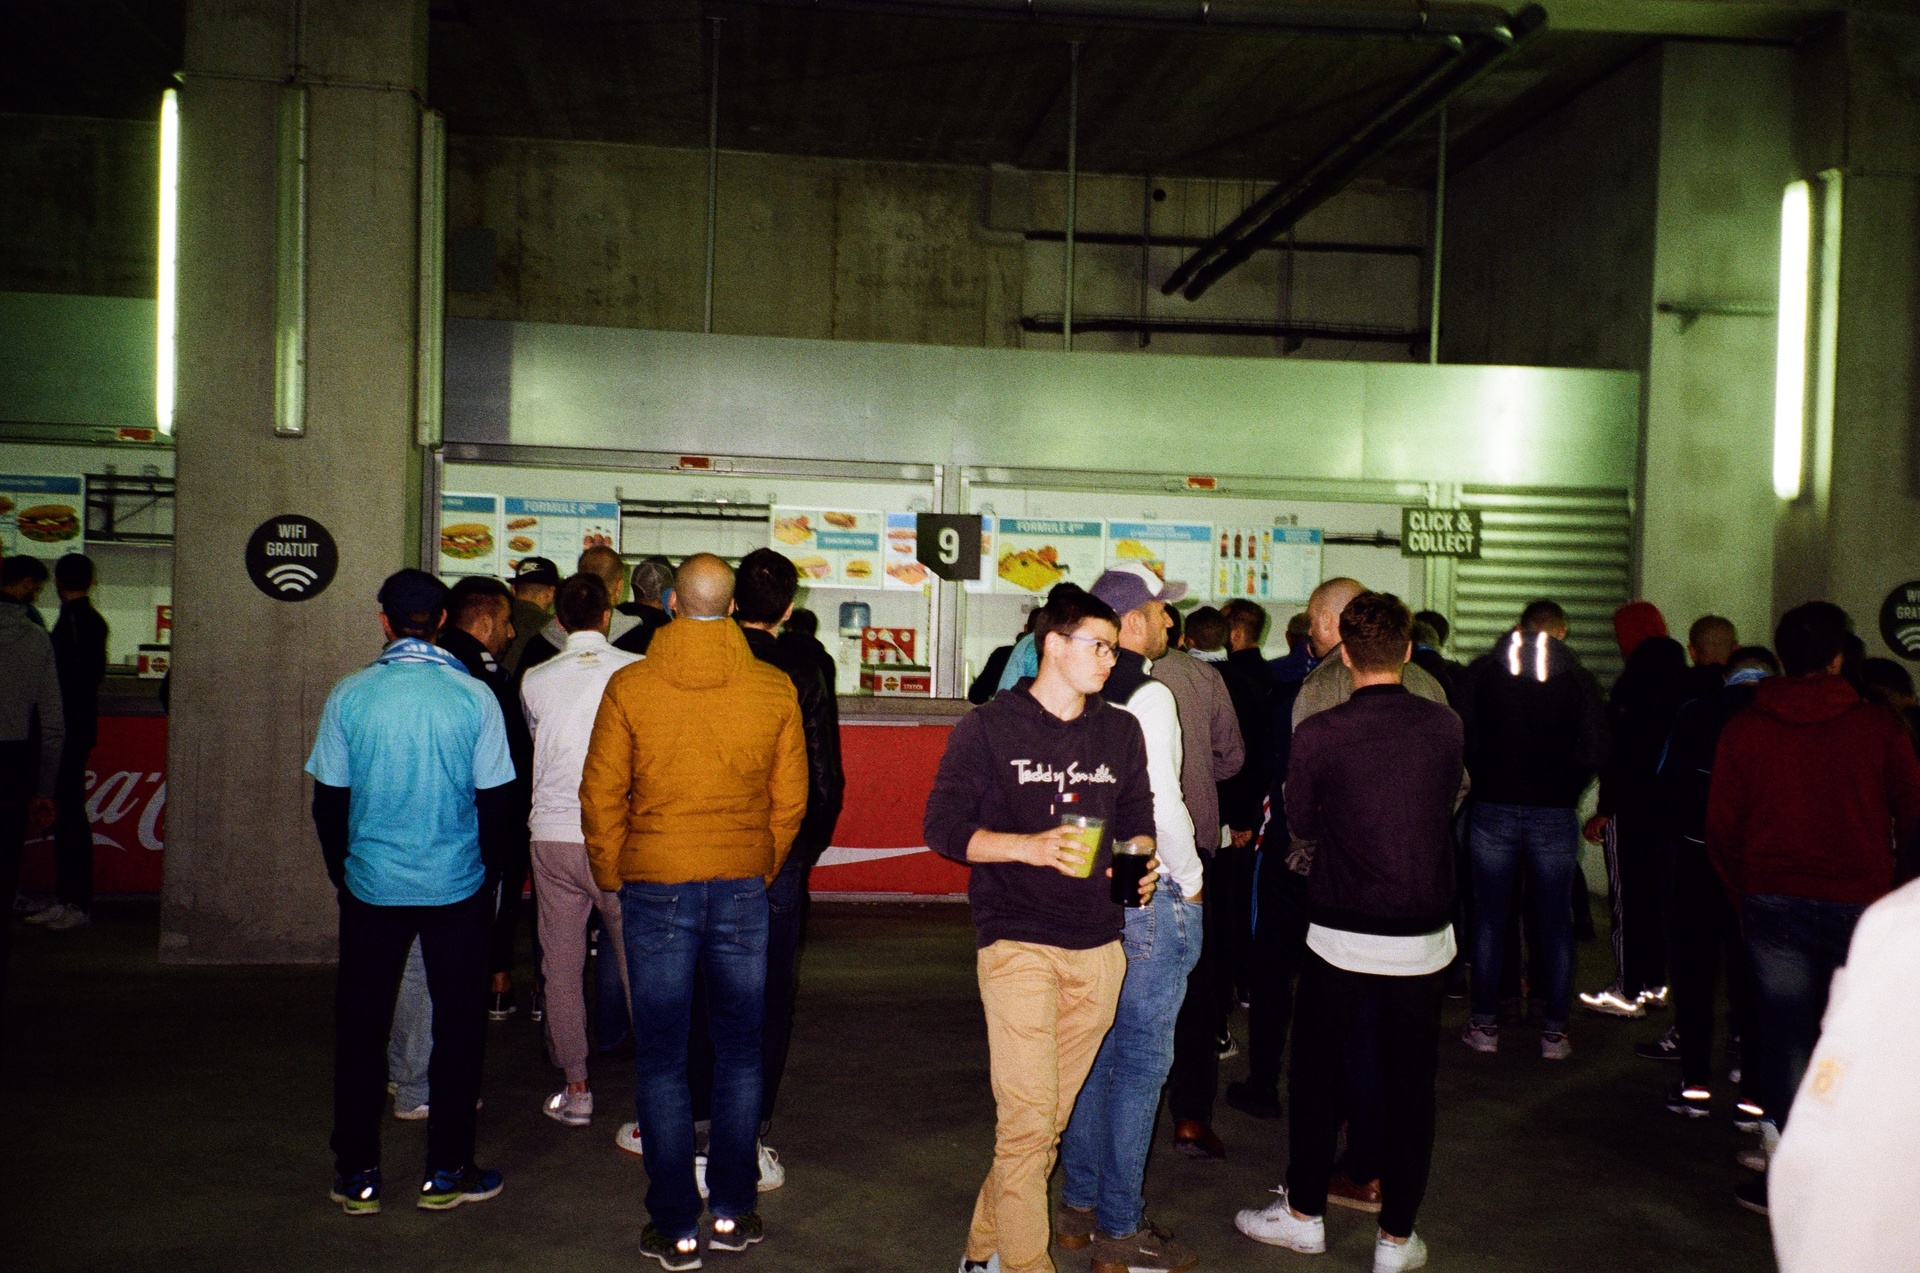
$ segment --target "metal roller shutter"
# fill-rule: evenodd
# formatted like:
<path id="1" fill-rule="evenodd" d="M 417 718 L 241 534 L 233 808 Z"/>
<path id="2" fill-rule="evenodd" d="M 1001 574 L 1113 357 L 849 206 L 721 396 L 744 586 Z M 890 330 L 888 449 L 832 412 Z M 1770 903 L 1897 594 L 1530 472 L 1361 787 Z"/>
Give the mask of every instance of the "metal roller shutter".
<path id="1" fill-rule="evenodd" d="M 1596 489 L 1529 489 L 1462 486 L 1459 504 L 1484 512 L 1482 558 L 1457 562 L 1454 586 L 1454 650 L 1467 661 L 1486 651 L 1513 626 L 1523 608 L 1534 599 L 1552 598 L 1566 610 L 1570 624 L 1569 643 L 1603 684 L 1610 684 L 1622 666 L 1611 623 L 1613 612 L 1631 598 L 1631 498 L 1627 491 Z"/>

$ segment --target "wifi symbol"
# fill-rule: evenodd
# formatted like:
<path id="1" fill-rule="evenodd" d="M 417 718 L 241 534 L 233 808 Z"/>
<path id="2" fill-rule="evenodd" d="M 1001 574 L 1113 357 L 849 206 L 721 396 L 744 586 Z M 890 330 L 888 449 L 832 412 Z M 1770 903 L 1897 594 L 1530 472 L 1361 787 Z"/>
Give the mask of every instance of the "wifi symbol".
<path id="1" fill-rule="evenodd" d="M 1909 654 L 1920 655 L 1920 623 L 1906 625 L 1897 629 L 1894 634 L 1899 645 Z"/>
<path id="2" fill-rule="evenodd" d="M 318 578 L 317 573 L 309 568 L 298 564 L 287 563 L 266 571 L 266 576 L 280 591 L 298 593 L 306 591 Z M 1915 625 L 1916 638 L 1920 640 L 1920 625 Z"/>

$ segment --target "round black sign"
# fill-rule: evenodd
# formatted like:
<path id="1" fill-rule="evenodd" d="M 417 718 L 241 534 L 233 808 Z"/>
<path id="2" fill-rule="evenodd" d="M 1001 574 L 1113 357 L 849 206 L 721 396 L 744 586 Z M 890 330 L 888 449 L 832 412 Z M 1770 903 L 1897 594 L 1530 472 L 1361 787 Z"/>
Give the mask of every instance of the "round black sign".
<path id="1" fill-rule="evenodd" d="M 1899 585 L 1886 597 L 1880 612 L 1880 630 L 1883 640 L 1890 649 L 1907 660 L 1920 661 L 1920 580 Z"/>
<path id="2" fill-rule="evenodd" d="M 337 571 L 338 552 L 334 539 L 324 526 L 309 517 L 286 513 L 269 519 L 257 528 L 248 542 L 245 558 L 247 572 L 253 583 L 269 597 L 288 602 L 302 602 L 320 594 L 329 586 Z"/>

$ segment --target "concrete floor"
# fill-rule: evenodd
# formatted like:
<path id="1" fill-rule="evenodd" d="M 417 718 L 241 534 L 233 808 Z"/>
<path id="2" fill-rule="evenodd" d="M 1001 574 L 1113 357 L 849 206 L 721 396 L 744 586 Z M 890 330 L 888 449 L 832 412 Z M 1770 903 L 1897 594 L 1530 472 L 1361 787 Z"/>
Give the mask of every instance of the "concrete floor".
<path id="1" fill-rule="evenodd" d="M 328 1203 L 331 970 L 319 967 L 171 968 L 156 963 L 157 909 L 149 902 L 107 902 L 91 929 L 63 936 L 17 926 L 0 1094 L 0 1266 L 34 1270 L 407 1269 L 635 1269 L 645 1168 L 609 1143 L 627 1107 L 631 1063 L 600 1062 L 594 1076 L 601 1109 L 591 1129 L 564 1129 L 537 1110 L 557 1081 L 524 1014 L 490 1029 L 480 1157 L 507 1175 L 499 1200 L 441 1215 L 393 1204 L 379 1217 L 349 1220 Z M 708 1269 L 948 1271 L 956 1264 L 974 1192 L 991 1152 L 992 1110 L 966 908 L 957 905 L 827 904 L 816 907 L 791 1067 L 773 1137 L 789 1172 L 787 1187 L 762 1199 L 770 1240 L 746 1256 L 711 1255 Z M 1664 1030 L 1667 1014 L 1628 1023 L 1581 1015 L 1573 1061 L 1557 1067 L 1538 1061 L 1530 1032 L 1509 1027 L 1506 1052 L 1477 1057 L 1447 1037 L 1441 1049 L 1439 1133 L 1431 1188 L 1419 1222 L 1436 1270 L 1760 1270 L 1772 1267 L 1766 1222 L 1733 1206 L 1734 1152 L 1744 1142 L 1723 1117 L 1689 1123 L 1658 1105 L 1673 1069 L 1633 1059 L 1630 1044 Z M 1328 1257 L 1310 1258 L 1252 1244 L 1230 1228 L 1235 1208 L 1263 1204 L 1285 1167 L 1284 1122 L 1257 1123 L 1222 1105 L 1216 1122 L 1230 1159 L 1198 1164 L 1160 1148 L 1148 1171 L 1149 1214 L 1203 1254 L 1202 1269 L 1279 1271 L 1370 1267 L 1371 1220 L 1335 1210 Z M 386 1170 L 403 1198 L 421 1163 L 425 1125 L 385 1122 Z M 1581 946 L 1581 987 L 1606 980 L 1604 941 Z M 1448 1003 L 1445 1027 L 1457 1033 L 1465 1005 Z M 1085 1269 L 1085 1256 L 1060 1256 L 1062 1271 Z"/>

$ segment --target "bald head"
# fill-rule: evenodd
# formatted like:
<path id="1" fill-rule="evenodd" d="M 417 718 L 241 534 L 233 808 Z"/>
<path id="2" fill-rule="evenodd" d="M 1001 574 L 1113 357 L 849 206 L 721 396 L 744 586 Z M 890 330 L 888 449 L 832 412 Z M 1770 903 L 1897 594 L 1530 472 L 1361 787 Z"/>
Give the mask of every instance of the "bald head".
<path id="1" fill-rule="evenodd" d="M 680 616 L 691 618 L 719 618 L 728 614 L 733 600 L 734 572 L 720 557 L 706 553 L 699 553 L 686 558 L 677 571 L 674 579 L 675 609 Z"/>
<path id="2" fill-rule="evenodd" d="M 1728 619 L 1714 614 L 1698 618 L 1691 626 L 1688 641 L 1689 651 L 1695 666 L 1726 665 L 1738 647 L 1737 631 L 1734 624 Z"/>
<path id="3" fill-rule="evenodd" d="M 577 561 L 577 572 L 597 576 L 606 586 L 611 604 L 617 605 L 621 600 L 626 578 L 625 566 L 617 551 L 608 546 L 596 545 L 582 552 Z"/>
<path id="4" fill-rule="evenodd" d="M 1310 640 L 1315 658 L 1323 658 L 1341 643 L 1339 624 L 1341 615 L 1352 600 L 1366 590 L 1359 581 L 1346 577 L 1336 577 L 1322 582 L 1310 596 L 1307 608 Z"/>

